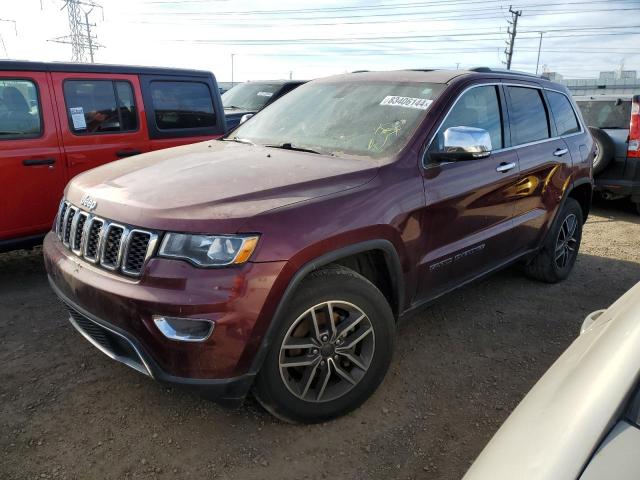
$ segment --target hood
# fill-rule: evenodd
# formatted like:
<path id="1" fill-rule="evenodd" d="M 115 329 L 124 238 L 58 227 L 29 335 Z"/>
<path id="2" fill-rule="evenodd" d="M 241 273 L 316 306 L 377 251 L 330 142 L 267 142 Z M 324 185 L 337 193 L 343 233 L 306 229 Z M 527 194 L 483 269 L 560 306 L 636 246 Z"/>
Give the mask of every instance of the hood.
<path id="1" fill-rule="evenodd" d="M 128 224 L 152 229 L 220 233 L 234 233 L 250 217 L 266 211 L 356 187 L 367 182 L 375 176 L 378 165 L 370 160 L 342 158 L 221 141 L 210 141 L 162 150 L 110 163 L 84 173 L 74 178 L 67 187 L 66 198 L 77 206 L 86 194 L 98 202 L 93 214 Z"/>

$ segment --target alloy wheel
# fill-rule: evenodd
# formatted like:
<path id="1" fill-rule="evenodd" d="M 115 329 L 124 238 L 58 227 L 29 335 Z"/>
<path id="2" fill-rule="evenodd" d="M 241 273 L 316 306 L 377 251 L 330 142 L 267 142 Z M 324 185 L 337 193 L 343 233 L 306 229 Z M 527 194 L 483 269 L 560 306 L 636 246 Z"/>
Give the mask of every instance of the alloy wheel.
<path id="1" fill-rule="evenodd" d="M 279 357 L 279 367 L 282 380 L 289 391 L 298 398 L 310 402 L 327 402 L 342 397 L 354 388 L 366 374 L 374 354 L 375 346 L 375 334 L 370 319 L 359 307 L 348 302 L 335 300 L 321 303 L 310 308 L 298 317 L 287 332 L 280 348 Z"/>
<path id="2" fill-rule="evenodd" d="M 577 223 L 578 221 L 576 215 L 570 213 L 564 220 L 559 231 L 556 243 L 554 258 L 557 266 L 562 269 L 566 267 L 572 258 L 576 255 L 578 242 L 575 235 L 577 230 Z"/>

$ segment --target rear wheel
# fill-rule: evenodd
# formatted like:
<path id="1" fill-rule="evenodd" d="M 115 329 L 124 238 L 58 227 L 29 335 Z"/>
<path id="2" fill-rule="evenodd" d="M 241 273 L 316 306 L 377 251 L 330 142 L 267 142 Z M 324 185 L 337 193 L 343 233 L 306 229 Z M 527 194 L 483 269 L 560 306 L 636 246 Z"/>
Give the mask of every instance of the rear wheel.
<path id="1" fill-rule="evenodd" d="M 568 198 L 555 220 L 554 224 L 549 232 L 541 249 L 537 254 L 525 267 L 527 274 L 536 279 L 550 283 L 555 283 L 565 279 L 572 269 L 578 254 L 581 241 L 583 222 L 583 214 L 579 203 L 574 198 Z"/>
<path id="2" fill-rule="evenodd" d="M 254 388 L 254 395 L 269 412 L 286 421 L 310 423 L 328 420 L 349 412 L 365 401 L 376 389 L 387 371 L 392 355 L 395 324 L 389 304 L 379 290 L 364 277 L 347 268 L 336 266 L 316 271 L 303 281 L 287 311 L 286 321 L 278 328 L 273 345 L 257 378 Z"/>

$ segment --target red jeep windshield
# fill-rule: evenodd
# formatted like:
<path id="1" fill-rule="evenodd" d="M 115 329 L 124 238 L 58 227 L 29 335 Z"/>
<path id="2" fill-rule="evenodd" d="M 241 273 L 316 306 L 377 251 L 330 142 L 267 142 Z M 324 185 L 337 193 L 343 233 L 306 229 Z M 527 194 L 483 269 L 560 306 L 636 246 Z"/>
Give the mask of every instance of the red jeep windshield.
<path id="1" fill-rule="evenodd" d="M 264 145 L 280 145 L 287 144 L 298 149 L 308 149 L 324 154 L 345 155 L 375 158 L 386 158 L 398 153 L 410 138 L 427 112 L 431 103 L 444 88 L 444 84 L 396 82 L 335 83 L 313 82 L 304 85 L 284 96 L 234 131 L 229 138 L 242 140 Z"/>

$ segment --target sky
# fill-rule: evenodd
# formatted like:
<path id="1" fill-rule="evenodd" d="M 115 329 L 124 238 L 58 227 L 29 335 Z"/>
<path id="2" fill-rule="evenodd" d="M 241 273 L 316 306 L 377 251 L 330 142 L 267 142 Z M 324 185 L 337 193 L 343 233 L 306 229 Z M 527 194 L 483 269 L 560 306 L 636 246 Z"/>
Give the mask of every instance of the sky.
<path id="1" fill-rule="evenodd" d="M 559 72 L 567 78 L 594 78 L 600 71 L 620 69 L 640 71 L 640 0 L 568 0 L 564 2 L 549 0 L 389 0 L 373 1 L 351 0 L 271 0 L 267 2 L 254 0 L 101 0 L 102 9 L 94 7 L 89 17 L 101 48 L 95 53 L 95 62 L 206 69 L 213 71 L 219 81 L 230 81 L 232 77 L 236 81 L 284 78 L 307 79 L 356 70 L 386 70 L 408 68 L 468 68 L 476 66 L 503 67 L 510 18 L 509 7 L 522 12 L 518 20 L 512 68 L 535 73 L 541 32 L 542 44 L 539 68 Z M 68 18 L 64 0 L 2 0 L 0 11 L 0 58 L 52 61 L 71 61 L 71 45 L 50 41 L 69 34 Z"/>

